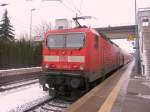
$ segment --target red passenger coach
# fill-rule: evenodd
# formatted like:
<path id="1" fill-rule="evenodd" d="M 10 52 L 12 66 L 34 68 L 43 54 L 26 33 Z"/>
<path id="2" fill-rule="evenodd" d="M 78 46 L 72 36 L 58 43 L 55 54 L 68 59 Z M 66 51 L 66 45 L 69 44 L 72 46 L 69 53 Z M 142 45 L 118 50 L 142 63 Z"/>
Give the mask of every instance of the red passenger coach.
<path id="1" fill-rule="evenodd" d="M 119 47 L 104 36 L 103 35 L 96 32 L 95 30 L 87 28 L 75 28 L 73 29 L 67 29 L 51 30 L 46 33 L 45 34 L 43 42 L 43 60 L 42 64 L 43 70 L 43 74 L 41 78 L 40 77 L 40 82 L 43 86 L 44 91 L 45 90 L 49 90 L 50 94 L 59 93 L 64 93 L 68 92 L 70 93 L 75 90 L 78 90 L 85 91 L 89 89 L 89 85 L 96 80 L 104 76 L 109 72 L 119 67 L 124 64 L 125 55 L 122 52 Z"/>

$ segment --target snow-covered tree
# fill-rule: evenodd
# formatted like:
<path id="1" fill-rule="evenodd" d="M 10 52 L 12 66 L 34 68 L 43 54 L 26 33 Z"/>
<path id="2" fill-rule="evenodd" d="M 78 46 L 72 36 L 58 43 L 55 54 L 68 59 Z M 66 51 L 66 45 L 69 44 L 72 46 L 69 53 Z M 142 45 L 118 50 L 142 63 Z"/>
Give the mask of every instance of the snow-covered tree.
<path id="1" fill-rule="evenodd" d="M 2 20 L 0 26 L 0 40 L 4 40 L 13 41 L 15 36 L 13 32 L 14 31 L 13 27 L 10 22 L 10 18 L 9 20 L 7 9 L 6 9 L 2 18 Z"/>

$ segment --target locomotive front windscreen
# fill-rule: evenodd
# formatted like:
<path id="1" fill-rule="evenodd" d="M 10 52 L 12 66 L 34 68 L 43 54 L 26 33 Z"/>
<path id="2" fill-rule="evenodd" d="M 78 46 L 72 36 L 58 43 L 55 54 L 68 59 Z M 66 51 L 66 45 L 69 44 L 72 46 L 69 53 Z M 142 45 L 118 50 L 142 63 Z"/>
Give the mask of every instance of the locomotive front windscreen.
<path id="1" fill-rule="evenodd" d="M 82 48 L 84 45 L 84 34 L 82 33 L 69 33 L 67 34 L 56 34 L 48 35 L 46 42 L 48 48 Z"/>

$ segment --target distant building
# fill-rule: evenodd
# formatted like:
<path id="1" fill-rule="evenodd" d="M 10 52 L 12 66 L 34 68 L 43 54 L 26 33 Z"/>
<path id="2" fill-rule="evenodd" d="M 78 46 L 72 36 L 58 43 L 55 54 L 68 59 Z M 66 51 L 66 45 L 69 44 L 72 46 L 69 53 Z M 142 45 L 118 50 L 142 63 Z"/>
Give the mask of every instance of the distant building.
<path id="1" fill-rule="evenodd" d="M 67 29 L 72 28 L 72 21 L 68 19 L 64 18 L 65 19 L 56 19 L 55 24 L 55 28 L 58 29 Z"/>

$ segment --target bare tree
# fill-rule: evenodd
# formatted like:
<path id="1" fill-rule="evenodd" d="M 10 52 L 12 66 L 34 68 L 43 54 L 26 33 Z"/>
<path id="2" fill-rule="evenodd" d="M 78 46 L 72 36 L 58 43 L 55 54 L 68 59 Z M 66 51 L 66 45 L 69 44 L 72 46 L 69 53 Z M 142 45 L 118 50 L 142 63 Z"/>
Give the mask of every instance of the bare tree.
<path id="1" fill-rule="evenodd" d="M 39 25 L 35 27 L 33 31 L 34 31 L 34 36 L 35 34 L 34 39 L 35 40 L 41 40 L 43 36 L 43 33 L 51 29 L 51 23 L 49 23 L 45 21 L 43 21 L 43 23 L 42 21 L 40 25 L 39 23 Z"/>

